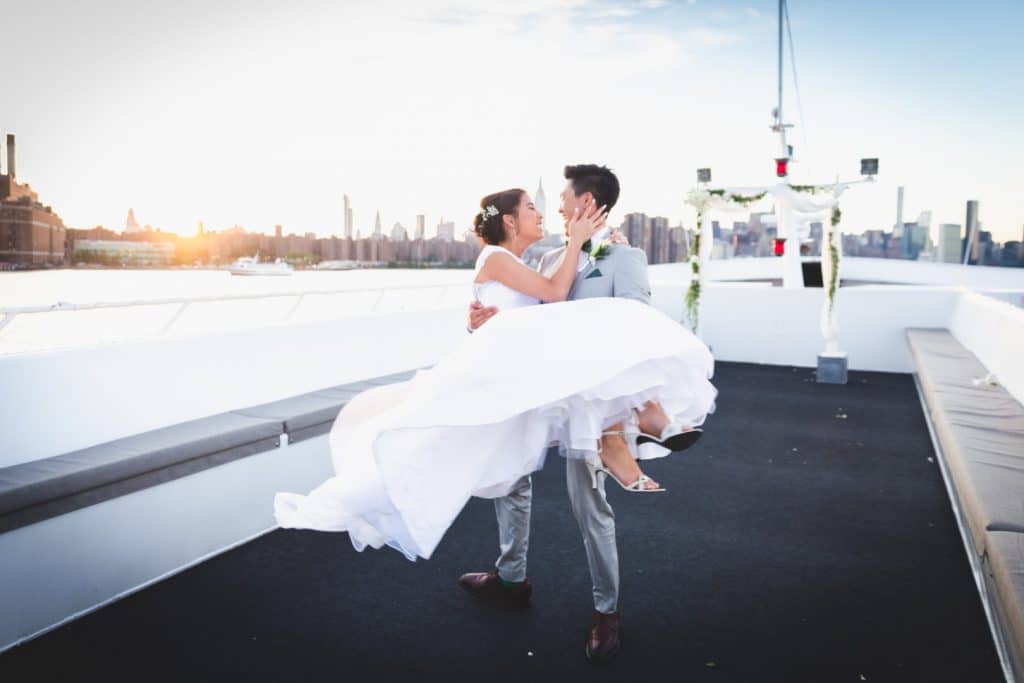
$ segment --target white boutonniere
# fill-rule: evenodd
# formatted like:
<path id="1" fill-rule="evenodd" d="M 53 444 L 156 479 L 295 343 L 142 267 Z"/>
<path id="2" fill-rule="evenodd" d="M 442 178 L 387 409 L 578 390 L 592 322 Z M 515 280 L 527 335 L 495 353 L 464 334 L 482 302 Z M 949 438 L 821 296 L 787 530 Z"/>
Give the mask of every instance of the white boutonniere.
<path id="1" fill-rule="evenodd" d="M 592 245 L 592 246 L 588 254 L 588 259 L 593 267 L 597 261 L 606 257 L 610 251 L 612 243 L 606 240 L 602 240 Z"/>

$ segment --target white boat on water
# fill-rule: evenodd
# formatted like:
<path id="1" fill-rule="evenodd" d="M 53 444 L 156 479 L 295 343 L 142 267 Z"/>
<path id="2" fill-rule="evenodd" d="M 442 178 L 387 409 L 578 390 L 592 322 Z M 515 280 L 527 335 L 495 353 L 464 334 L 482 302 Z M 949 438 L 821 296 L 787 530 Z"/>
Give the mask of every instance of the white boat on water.
<path id="1" fill-rule="evenodd" d="M 258 255 L 253 257 L 239 257 L 229 268 L 231 275 L 257 275 L 280 276 L 291 275 L 294 270 L 292 266 L 278 258 L 273 262 L 258 262 Z"/>
<path id="2" fill-rule="evenodd" d="M 320 262 L 316 267 L 317 270 L 352 270 L 360 268 L 360 264 L 358 262 L 351 260 L 330 260 Z"/>

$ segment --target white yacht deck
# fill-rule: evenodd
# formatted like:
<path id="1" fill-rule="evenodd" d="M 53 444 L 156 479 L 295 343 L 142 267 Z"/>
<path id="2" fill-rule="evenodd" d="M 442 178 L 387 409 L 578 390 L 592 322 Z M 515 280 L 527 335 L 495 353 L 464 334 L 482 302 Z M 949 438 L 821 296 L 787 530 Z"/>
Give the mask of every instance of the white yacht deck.
<path id="1" fill-rule="evenodd" d="M 841 349 L 849 355 L 848 385 L 817 385 L 812 369 L 823 344 L 818 322 L 824 291 L 741 282 L 713 269 L 702 302 L 702 335 L 716 355 L 721 403 L 698 450 L 665 461 L 654 474 L 673 491 L 662 503 L 616 498 L 623 559 L 628 559 L 626 635 L 631 641 L 630 665 L 653 674 L 666 668 L 730 680 L 858 679 L 996 680 L 1013 674 L 979 575 L 983 562 L 967 551 L 960 512 L 952 504 L 914 376 L 917 368 L 906 341 L 907 328 L 947 328 L 1017 402 L 1023 402 L 1024 282 L 984 273 L 966 282 L 934 269 L 908 276 L 913 282 L 842 287 L 837 302 Z M 566 518 L 558 468 L 551 461 L 541 475 L 532 573 L 539 592 L 535 610 L 510 617 L 463 605 L 453 582 L 461 570 L 484 568 L 493 560 L 494 526 L 485 501 L 470 504 L 431 562 L 413 565 L 392 553 L 355 554 L 342 536 L 274 531 L 270 500 L 275 490 L 310 488 L 330 471 L 323 433 L 292 441 L 286 420 L 270 448 L 0 532 L 0 582 L 0 596 L 15 617 L 0 619 L 0 650 L 30 640 L 0 657 L 0 672 L 102 671 L 144 674 L 144 663 L 160 657 L 181 675 L 202 662 L 258 680 L 277 680 L 285 671 L 356 672 L 390 679 L 447 671 L 460 659 L 510 657 L 505 679 L 550 670 L 575 678 L 582 658 L 567 650 L 586 606 L 586 566 Z M 344 294 L 273 296 L 281 317 L 226 319 L 230 302 L 177 301 L 79 311 L 19 311 L 0 340 L 23 318 L 36 326 L 53 317 L 150 311 L 145 332 L 98 343 L 51 344 L 47 350 L 2 349 L 0 367 L 10 399 L 0 421 L 9 446 L 0 457 L 0 471 L 189 422 L 433 364 L 464 337 L 466 287 L 449 284 L 415 301 L 292 318 L 308 300 Z M 655 306 L 679 320 L 687 280 L 679 266 L 652 267 Z M 186 310 L 216 305 L 223 324 L 214 332 L 174 333 Z M 842 277 L 877 283 L 887 267 L 848 258 Z M 772 280 L 772 259 L 749 263 L 748 280 Z M 478 652 L 465 649 L 478 636 L 485 639 Z"/>

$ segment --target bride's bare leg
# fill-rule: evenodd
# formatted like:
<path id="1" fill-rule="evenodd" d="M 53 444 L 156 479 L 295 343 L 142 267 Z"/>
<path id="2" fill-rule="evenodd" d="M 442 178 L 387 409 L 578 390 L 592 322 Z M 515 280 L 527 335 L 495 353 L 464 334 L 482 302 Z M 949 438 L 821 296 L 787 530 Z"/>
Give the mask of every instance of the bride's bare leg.
<path id="1" fill-rule="evenodd" d="M 643 410 L 638 410 L 637 414 L 640 430 L 645 433 L 655 436 L 660 436 L 664 428 L 669 424 L 670 420 L 660 405 L 652 401 L 648 401 L 645 405 Z"/>
<path id="2" fill-rule="evenodd" d="M 627 486 L 637 481 L 643 473 L 629 450 L 624 437 L 617 435 L 607 435 L 602 437 L 601 459 L 604 465 L 613 475 Z M 648 489 L 660 488 L 660 484 L 651 479 L 644 484 L 643 488 Z M 622 430 L 622 424 L 610 426 L 607 431 Z"/>

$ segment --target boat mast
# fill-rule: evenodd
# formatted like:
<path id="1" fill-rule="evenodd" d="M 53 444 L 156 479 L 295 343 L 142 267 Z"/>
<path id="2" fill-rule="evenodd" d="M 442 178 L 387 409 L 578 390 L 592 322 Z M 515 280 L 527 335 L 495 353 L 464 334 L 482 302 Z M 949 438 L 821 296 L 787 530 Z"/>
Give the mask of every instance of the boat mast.
<path id="1" fill-rule="evenodd" d="M 783 122 L 783 63 L 784 59 L 783 46 L 783 23 L 785 19 L 785 0 L 778 0 L 778 53 L 777 57 L 778 67 L 777 80 L 778 86 L 778 97 L 777 106 L 774 111 L 775 119 L 773 130 L 779 133 L 780 147 L 776 160 L 776 175 L 788 183 L 788 164 L 791 159 L 791 150 L 786 140 L 786 128 L 791 126 Z"/>
<path id="2" fill-rule="evenodd" d="M 777 83 L 778 87 L 777 114 L 777 123 L 781 125 L 783 114 L 783 61 L 784 57 L 783 52 L 783 4 L 784 0 L 779 0 L 778 5 L 778 55 L 777 59 L 778 71 L 778 78 Z"/>

